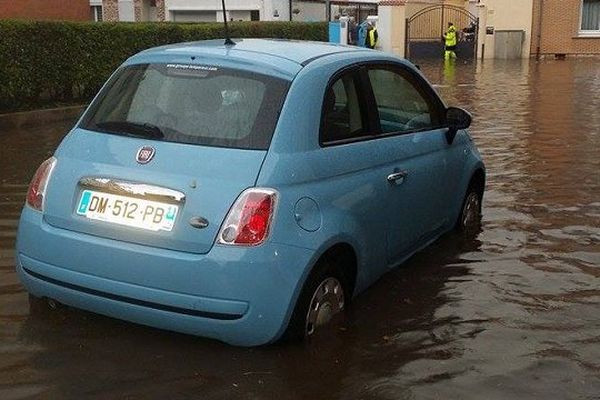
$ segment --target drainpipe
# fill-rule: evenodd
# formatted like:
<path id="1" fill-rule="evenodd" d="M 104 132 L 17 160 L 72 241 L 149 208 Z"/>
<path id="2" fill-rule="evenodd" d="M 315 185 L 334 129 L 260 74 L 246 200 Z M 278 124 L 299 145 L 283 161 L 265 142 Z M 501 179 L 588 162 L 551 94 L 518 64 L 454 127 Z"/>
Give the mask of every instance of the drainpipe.
<path id="1" fill-rule="evenodd" d="M 540 61 L 541 53 L 542 30 L 543 24 L 543 12 L 544 0 L 540 0 L 539 13 L 538 28 L 537 41 L 536 56 L 536 60 Z"/>
<path id="2" fill-rule="evenodd" d="M 292 17 L 292 10 L 293 12 L 292 4 L 292 0 L 289 0 L 288 6 L 289 8 L 289 21 L 291 22 L 293 20 Z"/>

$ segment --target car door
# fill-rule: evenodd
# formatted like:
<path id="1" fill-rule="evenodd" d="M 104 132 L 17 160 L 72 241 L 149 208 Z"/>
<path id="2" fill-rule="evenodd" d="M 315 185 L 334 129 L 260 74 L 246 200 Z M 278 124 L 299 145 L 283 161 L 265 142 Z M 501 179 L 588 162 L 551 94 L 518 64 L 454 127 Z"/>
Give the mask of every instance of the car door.
<path id="1" fill-rule="evenodd" d="M 394 265 L 442 232 L 449 225 L 448 214 L 448 206 L 450 198 L 456 189 L 456 178 L 460 172 L 460 165 L 455 154 L 458 146 L 450 144 L 446 138 L 447 128 L 444 127 L 445 107 L 428 83 L 414 71 L 401 64 L 384 63 L 368 65 L 365 72 L 370 83 L 375 117 L 380 137 L 391 137 L 396 159 L 384 175 L 388 182 L 387 198 L 388 202 L 387 257 L 390 265 Z"/>
<path id="2" fill-rule="evenodd" d="M 350 235 L 359 242 L 362 257 L 369 261 L 368 280 L 375 279 L 388 269 L 386 239 L 391 209 L 389 199 L 394 190 L 386 178 L 398 164 L 398 150 L 402 147 L 395 144 L 397 137 L 378 135 L 379 123 L 374 117 L 375 113 L 365 67 L 355 66 L 340 71 L 333 76 L 325 92 L 323 104 L 320 140 L 321 151 L 318 163 L 312 162 L 311 166 L 318 175 L 318 201 L 324 215 L 323 230 L 341 231 Z M 397 221 L 403 218 L 411 218 L 407 213 L 395 216 Z"/>

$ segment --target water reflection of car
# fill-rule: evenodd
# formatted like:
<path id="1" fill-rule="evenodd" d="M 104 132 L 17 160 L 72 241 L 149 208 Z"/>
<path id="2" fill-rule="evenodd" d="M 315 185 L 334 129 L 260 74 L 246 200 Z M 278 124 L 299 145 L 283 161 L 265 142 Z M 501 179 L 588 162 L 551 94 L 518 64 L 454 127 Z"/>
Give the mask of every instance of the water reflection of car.
<path id="1" fill-rule="evenodd" d="M 241 40 L 229 48 L 215 41 L 176 45 L 148 50 L 129 59 L 113 75 L 53 156 L 41 165 L 32 180 L 18 230 L 18 273 L 31 295 L 155 327 L 214 338 L 238 345 L 260 345 L 285 337 L 296 338 L 310 336 L 381 275 L 453 228 L 466 229 L 478 225 L 484 188 L 484 165 L 466 130 L 471 118 L 465 111 L 447 107 L 417 69 L 399 58 L 371 50 L 320 43 L 259 40 Z"/>

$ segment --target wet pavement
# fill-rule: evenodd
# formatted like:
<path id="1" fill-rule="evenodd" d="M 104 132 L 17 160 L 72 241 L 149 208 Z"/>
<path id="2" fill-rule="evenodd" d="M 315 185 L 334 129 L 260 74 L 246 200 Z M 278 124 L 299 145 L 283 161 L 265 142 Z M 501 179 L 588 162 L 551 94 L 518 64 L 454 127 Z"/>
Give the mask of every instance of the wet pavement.
<path id="1" fill-rule="evenodd" d="M 54 311 L 35 303 L 31 306 L 15 274 L 13 252 L 17 222 L 29 179 L 40 162 L 49 156 L 72 122 L 0 133 L 0 399 L 92 398 L 309 399 L 600 399 L 600 61 L 591 59 L 562 61 L 487 62 L 483 65 L 422 65 L 423 70 L 449 103 L 470 109 L 475 117 L 472 133 L 488 165 L 488 180 L 482 229 L 476 238 L 445 237 L 386 276 L 355 300 L 350 309 L 323 335 L 310 343 L 249 349 L 231 347 L 221 343 L 144 327 L 72 309 Z"/>

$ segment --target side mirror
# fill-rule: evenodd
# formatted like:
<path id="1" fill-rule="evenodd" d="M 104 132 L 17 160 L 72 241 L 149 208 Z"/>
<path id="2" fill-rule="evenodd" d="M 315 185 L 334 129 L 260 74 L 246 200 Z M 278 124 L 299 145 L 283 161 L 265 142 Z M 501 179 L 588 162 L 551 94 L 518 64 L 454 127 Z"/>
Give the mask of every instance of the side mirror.
<path id="1" fill-rule="evenodd" d="M 464 110 L 460 108 L 453 107 L 449 107 L 446 111 L 446 122 L 448 129 L 446 136 L 449 144 L 452 143 L 458 131 L 459 130 L 466 129 L 470 126 L 472 122 L 472 118 L 471 114 Z"/>

